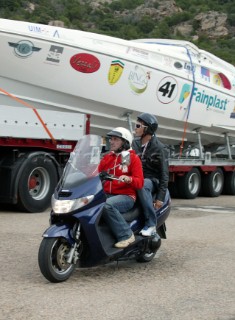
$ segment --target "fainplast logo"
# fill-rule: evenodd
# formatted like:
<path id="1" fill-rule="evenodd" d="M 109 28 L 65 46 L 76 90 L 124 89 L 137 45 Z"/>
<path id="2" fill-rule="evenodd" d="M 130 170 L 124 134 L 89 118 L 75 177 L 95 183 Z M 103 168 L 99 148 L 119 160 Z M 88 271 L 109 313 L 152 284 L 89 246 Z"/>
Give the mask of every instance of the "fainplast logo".
<path id="1" fill-rule="evenodd" d="M 202 104 L 206 105 L 207 109 L 211 108 L 209 107 L 215 108 L 220 110 L 225 111 L 227 106 L 228 100 L 226 99 L 221 99 L 216 95 L 211 95 L 207 94 L 205 90 L 200 91 L 199 89 L 195 87 L 193 91 L 193 96 L 195 97 L 195 101 Z"/>
<path id="2" fill-rule="evenodd" d="M 193 98 L 196 102 L 206 106 L 207 110 L 210 108 L 218 109 L 222 111 L 225 111 L 229 102 L 227 99 L 221 99 L 216 95 L 212 95 L 208 94 L 205 90 L 201 90 L 196 87 L 194 88 L 192 93 L 192 86 L 189 84 L 185 83 L 182 87 L 178 103 L 179 102 L 181 106 L 180 109 L 182 109 L 186 107 L 186 101 L 188 101 L 188 97 L 192 94 Z"/>

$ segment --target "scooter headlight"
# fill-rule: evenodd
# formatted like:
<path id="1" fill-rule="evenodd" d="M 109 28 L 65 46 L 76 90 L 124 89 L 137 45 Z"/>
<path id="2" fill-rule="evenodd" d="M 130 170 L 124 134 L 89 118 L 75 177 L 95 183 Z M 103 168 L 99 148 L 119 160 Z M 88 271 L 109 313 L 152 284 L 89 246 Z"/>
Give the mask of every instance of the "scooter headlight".
<path id="1" fill-rule="evenodd" d="M 68 200 L 59 200 L 54 198 L 54 196 L 53 194 L 51 203 L 53 211 L 57 214 L 64 214 L 69 213 L 82 207 L 88 204 L 94 199 L 94 195 L 91 195 L 84 197 L 76 199 Z"/>

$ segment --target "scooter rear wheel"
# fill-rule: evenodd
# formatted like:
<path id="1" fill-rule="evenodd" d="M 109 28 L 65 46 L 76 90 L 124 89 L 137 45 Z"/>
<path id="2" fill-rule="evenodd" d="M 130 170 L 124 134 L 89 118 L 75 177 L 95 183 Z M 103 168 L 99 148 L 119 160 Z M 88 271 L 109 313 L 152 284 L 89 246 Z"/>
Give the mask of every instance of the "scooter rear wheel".
<path id="1" fill-rule="evenodd" d="M 139 262 L 149 262 L 153 259 L 161 245 L 161 239 L 159 235 L 157 233 L 148 243 L 148 244 L 147 248 L 143 251 L 136 255 L 136 261 Z"/>
<path id="2" fill-rule="evenodd" d="M 39 250 L 38 257 L 38 261 L 41 272 L 45 278 L 51 282 L 55 283 L 62 282 L 66 280 L 70 277 L 73 272 L 75 268 L 75 264 L 67 264 L 67 255 L 71 248 L 71 246 L 66 239 L 62 238 L 43 238 Z"/>

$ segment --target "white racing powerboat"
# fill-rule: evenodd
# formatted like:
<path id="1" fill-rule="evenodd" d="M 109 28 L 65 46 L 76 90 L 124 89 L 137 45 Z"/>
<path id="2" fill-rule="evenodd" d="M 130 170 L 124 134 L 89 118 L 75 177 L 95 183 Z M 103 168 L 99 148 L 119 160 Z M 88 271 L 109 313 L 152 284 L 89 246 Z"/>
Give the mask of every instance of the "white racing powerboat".
<path id="1" fill-rule="evenodd" d="M 159 129 L 158 134 L 167 144 L 177 144 L 183 139 L 189 143 L 197 141 L 199 131 L 202 144 L 217 143 L 224 141 L 224 134 L 228 134 L 233 144 L 235 140 L 235 67 L 211 54 L 199 49 L 194 45 L 185 41 L 146 39 L 129 41 L 102 35 L 46 25 L 25 22 L 0 19 L 0 59 L 1 63 L 0 74 L 0 106 L 18 107 L 20 103 L 18 99 L 39 110 L 44 109 L 71 112 L 87 113 L 91 115 L 91 133 L 104 135 L 112 128 L 118 126 L 131 126 L 137 115 L 142 112 L 148 112 L 156 115 L 159 122 Z"/>

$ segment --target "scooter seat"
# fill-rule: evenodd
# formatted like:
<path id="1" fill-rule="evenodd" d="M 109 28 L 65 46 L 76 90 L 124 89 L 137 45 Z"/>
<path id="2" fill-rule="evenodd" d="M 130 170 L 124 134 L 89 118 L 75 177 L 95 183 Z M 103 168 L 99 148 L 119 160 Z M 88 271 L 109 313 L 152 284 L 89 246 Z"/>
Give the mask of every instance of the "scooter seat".
<path id="1" fill-rule="evenodd" d="M 137 219 L 140 214 L 139 204 L 137 203 L 136 203 L 133 208 L 129 211 L 125 213 L 122 214 L 122 215 L 127 222 L 130 222 L 136 219 Z"/>
<path id="2" fill-rule="evenodd" d="M 127 222 L 130 222 L 136 219 L 137 219 L 137 218 L 141 213 L 142 207 L 140 202 L 137 198 L 137 200 L 134 206 L 131 210 L 127 212 L 122 214 L 124 218 Z M 153 200 L 157 199 L 156 198 L 156 192 L 153 192 L 152 197 L 153 195 Z"/>

